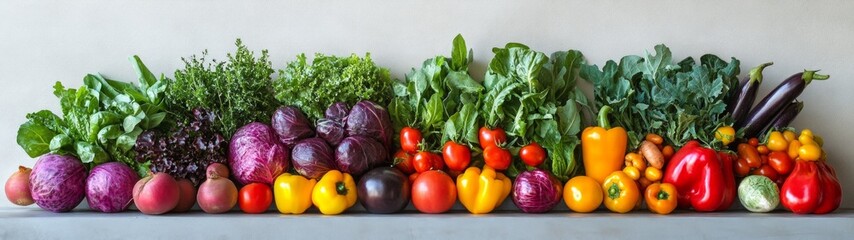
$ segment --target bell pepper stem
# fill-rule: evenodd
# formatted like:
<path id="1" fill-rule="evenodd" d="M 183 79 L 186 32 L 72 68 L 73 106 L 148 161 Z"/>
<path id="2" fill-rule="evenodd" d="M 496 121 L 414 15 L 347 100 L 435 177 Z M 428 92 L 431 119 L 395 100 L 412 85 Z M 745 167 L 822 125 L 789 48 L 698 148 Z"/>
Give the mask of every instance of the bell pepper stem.
<path id="1" fill-rule="evenodd" d="M 802 75 L 802 78 L 804 82 L 808 85 L 813 81 L 811 80 L 825 80 L 829 78 L 831 76 L 827 75 L 824 75 L 816 73 L 821 70 L 805 70 Z"/>
<path id="2" fill-rule="evenodd" d="M 670 197 L 668 193 L 662 190 L 660 190 L 657 196 L 657 199 L 662 200 L 666 200 L 670 198 L 668 197 Z"/>
<path id="3" fill-rule="evenodd" d="M 336 192 L 340 195 L 347 195 L 348 191 L 344 182 L 342 181 L 338 181 L 340 182 L 336 182 Z"/>
<path id="4" fill-rule="evenodd" d="M 617 183 L 613 183 L 608 189 L 608 197 L 611 199 L 615 199 L 619 198 L 621 190 L 618 184 Z"/>
<path id="5" fill-rule="evenodd" d="M 599 126 L 605 129 L 610 129 L 611 127 L 610 123 L 608 119 L 608 114 L 613 110 L 610 106 L 606 105 L 604 105 L 599 111 L 598 116 L 598 120 Z"/>
<path id="6" fill-rule="evenodd" d="M 754 82 L 761 83 L 763 79 L 762 71 L 763 71 L 765 67 L 772 65 L 773 65 L 773 62 L 768 62 L 766 63 L 760 64 L 760 65 L 750 70 L 749 75 L 750 79 L 749 80 L 750 82 Z"/>

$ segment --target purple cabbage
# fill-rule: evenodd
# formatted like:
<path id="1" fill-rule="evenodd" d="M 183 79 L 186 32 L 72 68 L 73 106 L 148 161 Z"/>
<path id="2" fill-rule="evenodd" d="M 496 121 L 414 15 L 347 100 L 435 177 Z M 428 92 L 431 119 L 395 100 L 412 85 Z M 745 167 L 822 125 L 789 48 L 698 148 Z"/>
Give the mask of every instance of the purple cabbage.
<path id="1" fill-rule="evenodd" d="M 254 122 L 242 127 L 233 135 L 229 145 L 229 152 L 228 161 L 234 177 L 239 183 L 243 185 L 256 182 L 268 184 L 272 184 L 275 178 L 288 168 L 290 154 L 287 149 L 277 139 L 272 128 L 264 123 Z"/>
<path id="2" fill-rule="evenodd" d="M 367 100 L 356 103 L 351 110 L 346 120 L 347 136 L 363 136 L 373 138 L 382 143 L 385 149 L 392 149 L 392 138 L 393 132 L 389 115 L 386 109 L 382 106 Z M 384 153 L 388 155 L 390 153 Z"/>
<path id="3" fill-rule="evenodd" d="M 356 176 L 360 176 L 371 168 L 384 162 L 388 159 L 388 154 L 382 144 L 371 138 L 360 136 L 351 136 L 344 139 L 336 149 L 335 155 L 335 159 L 337 167 L 340 171 Z"/>
<path id="4" fill-rule="evenodd" d="M 318 138 L 310 138 L 302 141 L 295 145 L 292 151 L 292 156 L 291 158 L 295 169 L 300 175 L 317 180 L 330 170 L 334 170 L 336 168 L 333 149 L 322 139 Z"/>
<path id="5" fill-rule="evenodd" d="M 86 181 L 86 197 L 89 207 L 94 210 L 107 213 L 120 212 L 126 210 L 133 200 L 133 187 L 140 178 L 131 168 L 124 164 L 119 162 L 108 162 L 97 166 L 92 169 Z"/>
<path id="6" fill-rule="evenodd" d="M 336 120 L 340 122 L 345 122 L 350 110 L 347 104 L 342 102 L 337 102 L 327 108 L 325 112 L 325 118 L 327 119 Z"/>
<path id="7" fill-rule="evenodd" d="M 311 124 L 305 115 L 296 107 L 288 106 L 286 107 L 279 107 L 273 114 L 271 123 L 274 130 L 279 141 L 288 148 L 292 147 L 301 140 L 307 138 L 312 137 L 314 134 Z"/>
<path id="8" fill-rule="evenodd" d="M 344 122 L 327 118 L 324 118 L 317 121 L 317 135 L 331 145 L 338 145 L 344 138 L 346 133 L 345 130 Z"/>
<path id="9" fill-rule="evenodd" d="M 331 146 L 337 146 L 346 136 L 346 120 L 350 110 L 346 103 L 339 102 L 332 105 L 327 108 L 324 118 L 318 120 L 316 130 L 319 137 L 325 139 Z"/>
<path id="10" fill-rule="evenodd" d="M 526 171 L 518 174 L 515 180 L 513 190 L 513 202 L 519 209 L 526 213 L 541 213 L 548 212 L 560 202 L 562 195 L 562 184 L 553 176 L 549 173 L 540 169 Z"/>
<path id="11" fill-rule="evenodd" d="M 86 168 L 79 159 L 71 156 L 67 156 L 52 154 L 46 154 L 39 158 L 32 170 L 30 177 L 30 188 L 33 199 L 38 206 L 46 210 L 54 212 L 66 212 L 70 211 L 82 202 L 85 195 L 85 185 L 87 174 Z"/>

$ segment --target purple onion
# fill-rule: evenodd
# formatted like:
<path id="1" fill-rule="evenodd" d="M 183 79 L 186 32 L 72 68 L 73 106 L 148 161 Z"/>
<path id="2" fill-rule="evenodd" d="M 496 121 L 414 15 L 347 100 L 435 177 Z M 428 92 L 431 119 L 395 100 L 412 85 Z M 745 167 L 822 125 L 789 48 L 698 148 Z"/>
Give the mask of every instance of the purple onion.
<path id="1" fill-rule="evenodd" d="M 559 203 L 562 196 L 562 184 L 553 176 L 549 173 L 540 169 L 526 171 L 519 174 L 516 178 L 513 189 L 513 202 L 519 209 L 526 213 L 542 213 L 550 211 Z"/>

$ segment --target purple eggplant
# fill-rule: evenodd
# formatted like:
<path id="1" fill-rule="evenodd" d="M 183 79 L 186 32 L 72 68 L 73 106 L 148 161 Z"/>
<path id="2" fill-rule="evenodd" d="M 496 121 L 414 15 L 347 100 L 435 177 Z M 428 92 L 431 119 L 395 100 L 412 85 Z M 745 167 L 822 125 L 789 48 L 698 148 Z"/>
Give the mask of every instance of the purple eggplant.
<path id="1" fill-rule="evenodd" d="M 783 128 L 788 127 L 790 123 L 794 120 L 801 111 L 804 105 L 803 102 L 795 100 L 786 106 L 762 132 L 767 132 L 768 129 L 779 129 Z"/>
<path id="2" fill-rule="evenodd" d="M 727 112 L 729 112 L 733 118 L 736 128 L 741 128 L 753 104 L 759 87 L 763 79 L 762 72 L 764 68 L 773 64 L 773 62 L 767 62 L 769 63 L 764 63 L 756 67 L 751 70 L 748 77 L 742 80 L 739 87 L 733 95 L 727 107 Z"/>
<path id="3" fill-rule="evenodd" d="M 824 80 L 829 78 L 829 76 L 819 74 L 815 71 L 806 70 L 795 74 L 785 80 L 771 92 L 751 110 L 743 127 L 743 130 L 746 137 L 755 137 L 770 124 L 774 117 L 778 115 L 783 109 L 787 105 L 794 101 L 813 80 Z"/>

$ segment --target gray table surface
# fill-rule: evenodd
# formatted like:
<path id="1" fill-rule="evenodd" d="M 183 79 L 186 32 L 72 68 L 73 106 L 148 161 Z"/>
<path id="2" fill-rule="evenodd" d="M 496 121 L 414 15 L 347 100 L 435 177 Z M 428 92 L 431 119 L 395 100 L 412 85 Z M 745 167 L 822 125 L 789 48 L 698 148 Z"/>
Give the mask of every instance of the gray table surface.
<path id="1" fill-rule="evenodd" d="M 0 208 L 0 239 L 240 239 L 523 239 L 613 239 L 826 239 L 849 239 L 854 231 L 854 209 L 842 209 L 827 215 L 797 215 L 783 211 L 761 214 L 747 212 L 743 210 L 713 213 L 700 213 L 680 211 L 664 216 L 641 210 L 626 214 L 617 214 L 601 211 L 589 214 L 572 213 L 567 210 L 559 210 L 545 214 L 525 214 L 517 211 L 503 210 L 485 215 L 473 215 L 457 209 L 445 214 L 422 214 L 409 210 L 403 213 L 386 215 L 369 214 L 358 208 L 336 216 L 323 216 L 314 210 L 302 215 L 282 215 L 273 210 L 264 214 L 243 214 L 238 211 L 214 215 L 196 211 L 188 213 L 151 216 L 134 211 L 107 214 L 78 209 L 73 212 L 58 214 L 29 207 L 25 208 Z"/>

